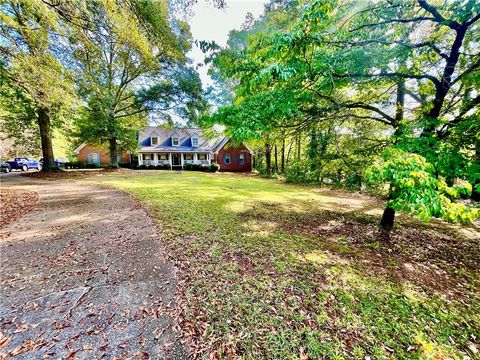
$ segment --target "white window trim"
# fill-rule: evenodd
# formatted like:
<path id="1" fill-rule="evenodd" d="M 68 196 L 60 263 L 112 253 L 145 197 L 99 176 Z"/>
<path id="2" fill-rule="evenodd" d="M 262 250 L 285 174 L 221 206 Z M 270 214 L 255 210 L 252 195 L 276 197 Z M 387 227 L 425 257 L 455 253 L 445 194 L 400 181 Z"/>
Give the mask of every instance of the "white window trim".
<path id="1" fill-rule="evenodd" d="M 155 145 L 158 145 L 158 137 L 156 136 L 151 136 L 150 140 L 152 141 L 150 142 L 152 146 Z M 153 143 L 153 139 L 156 139 L 156 143 L 155 144 Z"/>
<path id="2" fill-rule="evenodd" d="M 199 145 L 199 141 L 198 137 L 192 137 L 192 147 L 198 147 Z M 196 139 L 197 144 L 195 146 L 194 142 Z"/>
<path id="3" fill-rule="evenodd" d="M 179 146 L 179 137 L 176 137 L 172 136 L 172 146 Z M 177 144 L 174 144 L 174 139 L 178 140 L 177 141 Z"/>
<path id="4" fill-rule="evenodd" d="M 240 153 L 239 156 L 239 164 L 245 164 L 245 160 L 246 158 L 245 153 Z"/>
<path id="5" fill-rule="evenodd" d="M 224 158 L 224 162 L 225 164 L 230 165 L 232 162 L 231 155 L 230 153 L 226 153 Z M 227 159 L 228 157 L 228 162 L 226 161 Z"/>
<path id="6" fill-rule="evenodd" d="M 90 164 L 100 164 L 100 155 L 101 154 L 93 152 L 95 153 L 88 153 L 87 157 L 87 161 Z M 93 159 L 93 154 L 94 156 L 95 154 L 97 162 L 96 160 L 94 163 Z M 89 160 L 90 158 L 90 161 L 88 161 Z"/>

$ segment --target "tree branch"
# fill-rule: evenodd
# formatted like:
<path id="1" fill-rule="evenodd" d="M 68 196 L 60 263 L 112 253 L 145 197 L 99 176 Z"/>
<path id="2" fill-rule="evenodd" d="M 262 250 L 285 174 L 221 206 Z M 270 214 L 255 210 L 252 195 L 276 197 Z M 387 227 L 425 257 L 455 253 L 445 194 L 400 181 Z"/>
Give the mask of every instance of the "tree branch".
<path id="1" fill-rule="evenodd" d="M 436 22 L 447 25 L 448 26 L 453 29 L 457 30 L 460 26 L 461 25 L 457 22 L 452 20 L 446 19 L 442 16 L 434 6 L 429 4 L 426 0 L 417 0 L 418 4 L 425 10 L 431 14 L 432 14 Z"/>
<path id="2" fill-rule="evenodd" d="M 417 79 L 427 79 L 433 82 L 436 86 L 440 86 L 440 81 L 432 75 L 424 74 L 407 74 L 394 72 L 392 73 L 388 73 L 380 72 L 382 73 L 374 74 L 333 74 L 334 77 L 342 78 L 355 77 L 360 78 L 365 77 L 363 78 L 379 77 L 396 78 Z"/>

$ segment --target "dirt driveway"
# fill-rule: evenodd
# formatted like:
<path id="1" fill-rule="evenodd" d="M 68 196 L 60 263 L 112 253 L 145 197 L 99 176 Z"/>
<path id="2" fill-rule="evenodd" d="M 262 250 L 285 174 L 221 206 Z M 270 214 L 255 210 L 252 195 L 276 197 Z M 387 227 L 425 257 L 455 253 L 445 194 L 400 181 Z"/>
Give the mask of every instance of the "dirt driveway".
<path id="1" fill-rule="evenodd" d="M 185 348 L 173 330 L 174 324 L 169 312 L 175 300 L 175 269 L 167 260 L 153 222 L 146 212 L 129 197 L 121 192 L 68 181 L 42 181 L 16 176 L 2 177 L 2 186 L 35 191 L 40 195 L 36 208 L 0 231 L 0 358 L 14 357 L 19 359 L 64 358 L 72 359 L 127 358 L 182 359 L 187 357 Z"/>

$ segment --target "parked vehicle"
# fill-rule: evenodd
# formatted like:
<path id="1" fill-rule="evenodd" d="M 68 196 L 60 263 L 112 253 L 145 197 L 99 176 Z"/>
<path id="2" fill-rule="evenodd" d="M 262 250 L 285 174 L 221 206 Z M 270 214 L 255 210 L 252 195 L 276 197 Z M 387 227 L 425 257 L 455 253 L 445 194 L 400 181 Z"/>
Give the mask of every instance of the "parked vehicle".
<path id="1" fill-rule="evenodd" d="M 60 168 L 64 166 L 64 162 L 61 161 L 57 159 L 55 161 L 54 159 L 55 166 L 56 168 Z M 42 165 L 43 167 L 43 158 L 39 159 L 39 161 Z"/>
<path id="2" fill-rule="evenodd" d="M 9 163 L 5 162 L 1 161 L 3 162 L 0 162 L 0 168 L 1 172 L 9 173 L 11 171 L 11 167 Z"/>
<path id="3" fill-rule="evenodd" d="M 12 170 L 16 169 L 24 171 L 28 171 L 30 169 L 36 169 L 41 170 L 42 168 L 42 163 L 38 161 L 36 161 L 30 158 L 16 158 L 12 161 L 7 162 L 10 166 Z"/>

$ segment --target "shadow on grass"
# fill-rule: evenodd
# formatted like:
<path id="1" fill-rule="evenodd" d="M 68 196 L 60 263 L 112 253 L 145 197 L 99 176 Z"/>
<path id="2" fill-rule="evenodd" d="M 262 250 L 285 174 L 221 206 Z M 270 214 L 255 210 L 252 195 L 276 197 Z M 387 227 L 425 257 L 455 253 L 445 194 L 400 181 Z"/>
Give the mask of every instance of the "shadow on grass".
<path id="1" fill-rule="evenodd" d="M 465 290 L 478 291 L 480 252 L 480 238 L 467 239 L 452 229 L 450 235 L 441 232 L 436 227 L 415 224 L 410 221 L 400 221 L 388 240 L 378 228 L 379 217 L 364 214 L 362 210 L 351 212 L 330 211 L 307 208 L 302 212 L 289 210 L 279 204 L 260 202 L 240 215 L 245 221 L 249 232 L 257 232 L 259 237 L 281 231 L 285 234 L 305 236 L 302 248 L 297 251 L 308 260 L 308 256 L 315 259 L 315 251 L 328 251 L 332 258 L 341 258 L 355 264 L 370 275 L 386 276 L 392 281 L 400 283 L 408 281 L 427 290 L 434 290 L 448 295 L 463 296 L 468 294 Z M 327 261 L 315 260 L 325 266 Z M 304 202 L 303 207 L 312 205 Z"/>

